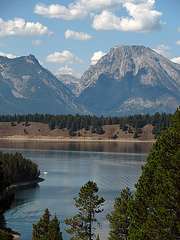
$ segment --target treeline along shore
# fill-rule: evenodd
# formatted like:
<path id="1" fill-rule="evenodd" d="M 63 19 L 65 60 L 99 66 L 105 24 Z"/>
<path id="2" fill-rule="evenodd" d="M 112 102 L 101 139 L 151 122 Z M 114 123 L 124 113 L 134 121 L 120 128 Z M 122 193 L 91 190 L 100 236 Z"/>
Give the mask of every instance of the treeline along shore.
<path id="1" fill-rule="evenodd" d="M 39 178 L 40 172 L 36 163 L 33 162 L 29 159 L 24 158 L 21 153 L 16 152 L 15 154 L 4 153 L 0 152 L 0 162 L 2 163 L 2 167 L 5 174 L 9 183 L 9 187 L 21 186 L 25 185 L 34 184 L 43 181 L 43 179 L 41 178 Z"/>
<path id="2" fill-rule="evenodd" d="M 57 136 L 82 137 L 92 137 L 99 136 L 103 137 L 107 139 L 111 139 L 126 138 L 127 134 L 133 138 L 137 138 L 140 137 L 144 127 L 148 125 L 153 126 L 148 130 L 154 135 L 150 137 L 156 139 L 160 133 L 162 129 L 164 130 L 168 129 L 172 115 L 164 113 L 158 113 L 158 112 L 151 116 L 148 114 L 142 115 L 138 114 L 131 116 L 120 117 L 114 116 L 116 117 L 100 117 L 88 115 L 82 115 L 76 114 L 75 116 L 71 115 L 63 115 L 41 114 L 15 115 L 0 115 L 0 137 L 7 136 L 8 134 L 3 127 L 8 129 L 8 126 L 11 127 L 10 131 L 12 137 L 13 130 L 17 129 L 18 132 L 19 130 L 17 127 L 20 123 L 23 128 L 23 133 L 21 128 L 22 135 L 26 135 L 30 134 L 30 127 L 31 123 L 34 123 L 34 128 L 39 126 L 36 133 L 33 134 L 37 136 L 39 135 L 44 136 L 50 135 L 57 137 Z M 40 128 L 44 125 L 48 125 L 48 129 L 52 132 L 50 133 L 44 128 Z M 53 135 L 53 131 L 56 129 L 56 134 Z M 3 125 L 3 123 L 8 123 L 11 125 Z M 14 135 L 16 135 L 16 131 L 14 131 Z M 58 129 L 59 133 L 57 133 Z"/>

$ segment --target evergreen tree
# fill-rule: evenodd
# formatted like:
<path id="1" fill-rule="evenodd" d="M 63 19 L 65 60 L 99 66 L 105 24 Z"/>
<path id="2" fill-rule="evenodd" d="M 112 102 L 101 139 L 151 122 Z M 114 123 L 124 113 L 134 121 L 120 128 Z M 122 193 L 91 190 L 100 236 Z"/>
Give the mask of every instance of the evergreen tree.
<path id="1" fill-rule="evenodd" d="M 132 221 L 130 227 L 130 239 L 146 240 L 155 239 L 161 240 L 178 239 L 180 238 L 180 166 L 180 109 L 177 110 L 171 120 L 170 128 L 166 131 L 162 132 L 162 136 L 158 138 L 152 150 L 147 158 L 147 162 L 143 169 L 142 173 L 136 185 L 137 189 L 135 194 L 135 198 L 130 206 L 132 217 Z"/>
<path id="2" fill-rule="evenodd" d="M 96 240 L 100 240 L 99 233 L 96 238 Z"/>
<path id="3" fill-rule="evenodd" d="M 13 195 L 11 195 L 6 192 L 6 188 L 10 185 L 9 182 L 8 182 L 3 170 L 2 163 L 0 160 L 0 217 L 8 208 L 9 210 L 9 208 L 11 204 L 13 199 Z"/>
<path id="4" fill-rule="evenodd" d="M 55 217 L 50 221 L 50 217 L 51 215 L 49 210 L 47 209 L 46 209 L 42 218 L 41 217 L 37 224 L 33 224 L 33 227 L 32 240 L 62 240 L 62 234 L 60 231 L 60 223 L 57 218 L 55 213 Z"/>
<path id="5" fill-rule="evenodd" d="M 5 229 L 6 222 L 5 221 L 4 215 L 3 215 L 5 211 L 9 209 L 12 202 L 14 198 L 14 196 L 13 194 L 9 194 L 6 192 L 6 188 L 10 185 L 4 173 L 2 166 L 2 162 L 0 160 L 0 229 Z M 12 239 L 11 236 L 11 234 L 6 233 L 2 231 L 0 231 L 0 239 L 4 240 L 5 239 Z"/>
<path id="6" fill-rule="evenodd" d="M 41 217 L 37 224 L 33 224 L 33 230 L 32 239 L 34 240 L 38 240 L 45 236 L 48 232 L 48 228 L 50 224 L 50 211 L 47 209 L 46 209 L 42 218 Z"/>
<path id="7" fill-rule="evenodd" d="M 128 207 L 133 198 L 129 188 L 127 188 L 122 190 L 121 195 L 120 197 L 116 197 L 114 205 L 114 211 L 111 212 L 111 215 L 109 214 L 106 216 L 110 223 L 110 230 L 109 235 L 111 236 L 107 239 L 112 240 L 119 240 L 128 239 L 129 233 L 129 226 L 131 221 L 131 217 L 129 213 L 128 212 Z"/>
<path id="8" fill-rule="evenodd" d="M 46 236 L 46 240 L 62 240 L 62 233 L 60 231 L 60 223 L 56 216 L 56 213 L 55 216 L 50 222 L 50 224 L 48 228 L 48 232 Z"/>
<path id="9" fill-rule="evenodd" d="M 8 233 L 9 232 L 5 232 L 1 230 L 0 231 L 0 239 L 3 240 L 13 240 L 14 239 L 12 234 Z"/>
<path id="10" fill-rule="evenodd" d="M 95 194 L 99 191 L 97 184 L 92 181 L 88 181 L 85 185 L 81 187 L 79 194 L 79 198 L 77 200 L 76 196 L 74 199 L 76 203 L 75 204 L 76 207 L 79 208 L 79 213 L 75 216 L 74 217 L 69 219 L 65 219 L 66 224 L 71 226 L 71 228 L 69 229 L 64 229 L 70 234 L 75 234 L 75 236 L 70 238 L 71 239 L 87 239 L 91 240 L 94 235 L 93 231 L 91 230 L 93 229 L 92 224 L 94 222 L 98 222 L 95 216 L 96 213 L 99 213 L 103 211 L 103 209 L 101 209 L 101 207 L 105 200 L 101 197 L 100 199 L 98 195 Z"/>

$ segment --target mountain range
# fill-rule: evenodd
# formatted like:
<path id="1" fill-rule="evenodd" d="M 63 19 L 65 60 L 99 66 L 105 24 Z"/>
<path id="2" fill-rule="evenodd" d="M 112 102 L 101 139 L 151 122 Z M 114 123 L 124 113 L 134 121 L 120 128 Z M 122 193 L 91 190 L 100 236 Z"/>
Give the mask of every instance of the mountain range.
<path id="1" fill-rule="evenodd" d="M 180 105 L 180 65 L 173 62 L 154 51 L 148 48 L 141 46 L 124 46 L 115 46 L 95 64 L 90 67 L 79 80 L 71 75 L 64 75 L 62 74 L 54 76 L 50 71 L 42 67 L 36 58 L 32 55 L 11 59 L 4 57 L 0 57 L 0 114 L 11 114 L 18 113 L 22 114 L 33 113 L 71 114 L 80 113 L 78 114 L 112 115 L 121 116 L 140 113 L 143 114 L 147 113 L 152 114 L 156 112 L 162 112 L 173 113 L 176 108 Z"/>
<path id="2" fill-rule="evenodd" d="M 59 114 L 61 113 L 66 114 L 70 113 L 74 114 L 78 112 L 83 112 L 83 108 L 77 103 L 77 99 L 71 91 L 48 70 L 44 68 L 40 65 L 38 61 L 32 54 L 28 56 L 20 57 L 12 59 L 5 57 L 0 57 L 0 114 L 11 114 L 18 113 L 22 114 L 33 113 L 46 113 Z"/>

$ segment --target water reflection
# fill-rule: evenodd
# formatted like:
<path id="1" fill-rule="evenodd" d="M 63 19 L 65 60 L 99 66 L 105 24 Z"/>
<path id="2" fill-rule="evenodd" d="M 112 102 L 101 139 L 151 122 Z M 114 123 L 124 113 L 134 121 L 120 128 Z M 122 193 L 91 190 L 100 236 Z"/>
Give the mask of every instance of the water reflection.
<path id="1" fill-rule="evenodd" d="M 76 151 L 80 151 L 101 152 L 121 152 L 128 153 L 126 152 L 139 153 L 147 153 L 152 149 L 153 143 L 151 142 L 111 142 L 95 141 L 87 142 L 89 141 L 79 142 L 57 142 L 35 141 L 28 140 L 24 141 L 18 140 L 19 141 L 4 140 L 0 140 L 0 148 L 4 148 L 25 149 L 34 149 L 55 150 L 61 150 Z"/>
<path id="2" fill-rule="evenodd" d="M 147 155 L 149 151 L 152 147 L 152 143 L 139 143 L 95 142 L 88 143 L 88 142 L 77 143 L 69 142 L 58 143 L 36 142 L 24 142 L 0 141 L 0 150 L 4 152 L 14 152 L 18 151 L 22 153 L 25 158 L 29 158 L 38 165 L 42 174 L 41 177 L 45 178 L 45 181 L 35 186 L 16 188 L 15 191 L 16 198 L 11 209 L 5 215 L 8 226 L 22 234 L 20 240 L 30 240 L 32 237 L 32 224 L 38 222 L 46 207 L 50 209 L 52 216 L 56 213 L 61 223 L 61 229 L 63 233 L 63 239 L 67 240 L 70 238 L 64 230 L 66 226 L 64 222 L 64 218 L 69 218 L 77 214 L 77 210 L 74 205 L 73 197 L 78 195 L 79 189 L 83 185 L 89 180 L 96 182 L 99 188 L 99 195 L 105 198 L 104 211 L 97 217 L 103 228 L 96 231 L 100 234 L 100 239 L 107 240 L 109 229 L 106 214 L 112 212 L 115 197 L 119 196 L 122 188 L 129 187 L 133 193 L 135 190 L 134 185 L 137 181 L 141 173 L 141 166 L 145 164 Z M 47 174 L 43 175 L 46 170 Z"/>

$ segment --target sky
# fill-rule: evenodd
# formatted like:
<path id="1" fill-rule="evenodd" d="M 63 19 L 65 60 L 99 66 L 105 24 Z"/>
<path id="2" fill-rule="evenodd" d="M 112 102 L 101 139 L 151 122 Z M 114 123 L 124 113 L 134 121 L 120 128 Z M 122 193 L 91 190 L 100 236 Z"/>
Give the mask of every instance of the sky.
<path id="1" fill-rule="evenodd" d="M 103 55 L 109 52 L 111 48 L 121 45 L 138 45 L 148 47 L 154 50 L 175 62 L 180 64 L 180 0 L 50 0 L 0 0 L 0 55 L 11 58 L 33 54 L 39 61 L 42 66 L 48 69 L 54 74 L 71 74 L 77 77 L 81 77 L 84 72 L 89 68 L 91 64 L 95 64 Z"/>

